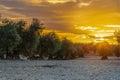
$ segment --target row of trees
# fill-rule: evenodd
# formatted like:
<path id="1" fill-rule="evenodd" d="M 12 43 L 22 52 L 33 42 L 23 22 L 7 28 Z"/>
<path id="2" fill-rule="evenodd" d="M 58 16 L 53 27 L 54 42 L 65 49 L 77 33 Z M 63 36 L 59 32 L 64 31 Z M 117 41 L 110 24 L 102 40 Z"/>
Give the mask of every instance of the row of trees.
<path id="1" fill-rule="evenodd" d="M 79 44 L 75 44 L 68 40 L 68 39 L 65 38 L 61 39 L 63 40 L 59 39 L 58 35 L 55 34 L 57 33 L 51 32 L 47 33 L 43 33 L 44 28 L 42 23 L 37 19 L 33 19 L 31 23 L 32 24 L 27 24 L 26 21 L 20 20 L 22 21 L 17 21 L 17 22 L 5 19 L 6 20 L 3 20 L 1 25 L 0 26 L 0 58 L 3 59 L 19 59 L 22 55 L 22 57 L 26 57 L 30 59 L 73 59 L 77 57 L 83 57 L 88 53 L 92 52 L 95 54 L 102 56 L 102 59 L 107 59 L 109 55 L 115 55 L 118 57 L 120 57 L 120 33 L 118 32 L 115 33 L 115 35 L 119 44 L 116 46 L 112 46 L 110 45 L 106 42 L 100 43 L 96 45 L 91 45 L 93 44 L 87 45 Z"/>
<path id="2" fill-rule="evenodd" d="M 43 24 L 37 19 L 33 19 L 31 23 L 32 24 L 28 24 L 24 21 L 23 20 L 15 22 L 10 20 L 4 19 L 6 20 L 3 20 L 1 25 L 0 26 L 0 55 L 1 59 L 19 59 L 21 55 L 22 56 L 25 56 L 29 58 L 30 59 L 46 59 L 44 58 L 51 59 L 72 59 L 78 57 L 84 57 L 84 52 L 81 45 L 79 44 L 74 44 L 70 41 L 65 38 L 62 40 L 60 40 L 58 36 L 53 32 L 47 33 L 42 33 L 44 29 L 43 26 Z"/>

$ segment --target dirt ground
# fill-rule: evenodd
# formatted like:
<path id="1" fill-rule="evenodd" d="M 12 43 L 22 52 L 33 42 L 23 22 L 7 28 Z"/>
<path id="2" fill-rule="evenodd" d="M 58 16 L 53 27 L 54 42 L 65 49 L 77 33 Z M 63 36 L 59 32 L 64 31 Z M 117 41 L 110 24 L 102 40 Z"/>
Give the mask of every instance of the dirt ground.
<path id="1" fill-rule="evenodd" d="M 18 61 L 6 60 L 0 60 L 0 80 L 120 80 L 120 59 L 109 58 L 109 60 L 101 60 L 98 58 L 89 57 L 89 58 L 80 59 L 72 60 L 60 60 L 46 61 L 40 60 L 42 61 L 24 61 L 16 60 Z"/>

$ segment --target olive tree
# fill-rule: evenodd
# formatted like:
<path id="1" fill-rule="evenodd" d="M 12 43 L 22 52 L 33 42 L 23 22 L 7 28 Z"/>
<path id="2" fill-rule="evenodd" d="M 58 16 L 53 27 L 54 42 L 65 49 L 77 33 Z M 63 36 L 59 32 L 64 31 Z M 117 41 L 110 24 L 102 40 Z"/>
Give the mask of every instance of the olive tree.
<path id="1" fill-rule="evenodd" d="M 53 32 L 49 32 L 51 33 L 44 34 L 41 36 L 40 41 L 38 48 L 38 52 L 41 57 L 43 58 L 44 57 L 48 57 L 50 59 L 54 59 L 55 55 L 55 54 L 60 47 L 60 42 L 59 37 Z"/>
<path id="2" fill-rule="evenodd" d="M 64 38 L 61 43 L 61 48 L 57 51 L 56 56 L 57 54 L 56 59 L 72 59 L 76 57 L 75 54 L 76 49 L 73 43 L 69 40 L 65 38 Z"/>
<path id="3" fill-rule="evenodd" d="M 34 55 L 36 53 L 38 44 L 39 44 L 40 33 L 42 32 L 43 28 L 43 24 L 41 24 L 41 22 L 37 19 L 35 18 L 33 19 L 31 24 L 27 26 L 27 23 L 26 22 L 22 20 L 17 22 L 16 24 L 17 26 L 17 30 L 21 38 L 21 42 L 18 46 L 18 51 L 21 55 L 26 56 L 30 56 L 30 57 Z"/>
<path id="4" fill-rule="evenodd" d="M 13 53 L 13 51 L 17 46 L 18 45 L 19 45 L 21 39 L 18 33 L 17 32 L 15 24 L 12 22 L 8 22 L 10 21 L 7 22 L 0 26 L 0 47 L 3 53 L 7 55 L 10 55 L 8 54 Z"/>

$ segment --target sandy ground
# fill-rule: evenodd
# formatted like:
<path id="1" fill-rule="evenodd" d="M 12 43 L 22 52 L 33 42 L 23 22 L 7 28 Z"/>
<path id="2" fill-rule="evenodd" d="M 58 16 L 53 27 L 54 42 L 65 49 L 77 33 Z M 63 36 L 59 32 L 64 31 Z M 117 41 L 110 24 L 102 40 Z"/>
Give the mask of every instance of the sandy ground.
<path id="1" fill-rule="evenodd" d="M 120 80 L 120 60 L 115 59 L 105 60 L 101 60 L 94 58 L 84 58 L 86 59 L 69 60 L 63 60 L 45 61 L 16 61 L 0 60 L 0 80 Z"/>

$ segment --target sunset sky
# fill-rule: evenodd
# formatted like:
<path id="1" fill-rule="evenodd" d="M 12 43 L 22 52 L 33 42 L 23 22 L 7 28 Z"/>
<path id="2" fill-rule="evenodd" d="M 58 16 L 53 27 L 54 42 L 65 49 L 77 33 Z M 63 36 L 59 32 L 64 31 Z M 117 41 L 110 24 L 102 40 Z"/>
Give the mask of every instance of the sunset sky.
<path id="1" fill-rule="evenodd" d="M 18 19 L 23 19 L 28 20 L 34 17 L 37 18 L 38 18 L 44 23 L 47 30 L 45 31 L 55 31 L 58 35 L 62 36 L 66 36 L 66 37 L 74 42 L 82 42 L 86 43 L 91 42 L 107 41 L 111 43 L 115 43 L 114 32 L 120 28 L 120 0 L 0 0 L 0 13 L 2 14 L 2 18 L 10 18 L 15 20 Z"/>

